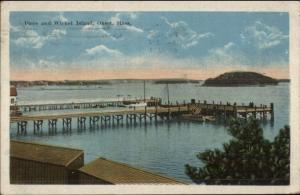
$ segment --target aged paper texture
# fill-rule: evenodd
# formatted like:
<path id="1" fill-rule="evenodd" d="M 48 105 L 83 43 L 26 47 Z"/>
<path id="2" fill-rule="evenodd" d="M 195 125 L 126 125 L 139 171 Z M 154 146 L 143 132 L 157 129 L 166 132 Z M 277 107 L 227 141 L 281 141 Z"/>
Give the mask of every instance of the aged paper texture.
<path id="1" fill-rule="evenodd" d="M 300 20 L 299 2 L 86 2 L 1 2 L 1 194 L 193 194 L 300 193 L 299 148 L 300 130 L 299 126 Z"/>

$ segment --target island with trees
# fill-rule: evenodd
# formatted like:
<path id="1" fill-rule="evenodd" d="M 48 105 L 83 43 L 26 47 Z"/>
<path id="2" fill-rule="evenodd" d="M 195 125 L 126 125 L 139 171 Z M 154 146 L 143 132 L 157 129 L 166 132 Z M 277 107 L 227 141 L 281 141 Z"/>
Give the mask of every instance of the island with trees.
<path id="1" fill-rule="evenodd" d="M 233 72 L 228 72 L 220 75 L 214 78 L 210 78 L 206 80 L 205 81 L 203 85 L 204 86 L 218 86 L 222 87 L 222 86 L 226 87 L 237 86 L 262 85 L 276 85 L 280 82 L 278 80 L 255 72 L 250 72 L 237 71 Z"/>

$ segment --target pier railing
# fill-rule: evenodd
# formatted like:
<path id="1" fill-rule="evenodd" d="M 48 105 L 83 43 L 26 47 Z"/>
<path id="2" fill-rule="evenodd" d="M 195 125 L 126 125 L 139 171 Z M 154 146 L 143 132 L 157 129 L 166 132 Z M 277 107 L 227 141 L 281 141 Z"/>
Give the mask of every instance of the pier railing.
<path id="1" fill-rule="evenodd" d="M 160 105 L 160 99 L 156 98 L 152 98 L 150 99 L 145 99 L 147 100 L 141 99 L 123 100 L 109 101 L 105 101 L 85 102 L 79 102 L 59 103 L 38 104 L 25 104 L 9 106 L 11 110 L 19 110 L 23 113 L 34 111 L 56 110 L 64 110 L 71 109 L 69 110 L 78 109 L 88 109 L 95 108 L 116 107 L 123 107 L 127 105 L 128 104 L 134 104 L 146 101 L 147 105 L 147 106 L 151 106 Z"/>

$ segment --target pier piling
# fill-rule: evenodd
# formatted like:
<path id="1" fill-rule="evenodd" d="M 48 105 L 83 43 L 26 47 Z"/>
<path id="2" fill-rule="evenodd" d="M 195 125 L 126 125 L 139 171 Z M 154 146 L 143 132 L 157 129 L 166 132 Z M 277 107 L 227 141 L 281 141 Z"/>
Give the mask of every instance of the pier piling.
<path id="1" fill-rule="evenodd" d="M 86 117 L 79 117 L 78 116 L 77 121 L 78 128 L 83 129 L 85 129 L 86 125 L 85 120 L 86 122 Z"/>
<path id="2" fill-rule="evenodd" d="M 53 131 L 53 129 L 56 133 L 57 129 L 57 119 L 49 119 L 48 122 L 48 129 L 49 131 Z"/>
<path id="3" fill-rule="evenodd" d="M 274 103 L 272 103 L 270 104 L 271 112 L 271 121 L 274 121 Z"/>
<path id="4" fill-rule="evenodd" d="M 72 129 L 71 128 L 72 118 L 63 118 L 63 129 L 64 131 L 68 131 Z"/>
<path id="5" fill-rule="evenodd" d="M 34 123 L 34 132 L 35 134 L 38 130 L 38 133 L 41 129 L 42 131 L 43 120 L 35 120 Z"/>
<path id="6" fill-rule="evenodd" d="M 27 132 L 27 121 L 20 121 L 17 123 L 18 127 L 18 134 L 19 132 L 20 130 L 22 134 L 26 134 Z"/>

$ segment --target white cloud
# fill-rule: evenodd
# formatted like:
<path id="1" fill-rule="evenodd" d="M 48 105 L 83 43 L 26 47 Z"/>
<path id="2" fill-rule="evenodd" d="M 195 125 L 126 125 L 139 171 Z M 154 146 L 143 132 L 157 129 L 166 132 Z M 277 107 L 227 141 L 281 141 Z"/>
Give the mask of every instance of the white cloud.
<path id="1" fill-rule="evenodd" d="M 59 60 L 55 60 L 55 58 L 48 57 L 45 59 L 34 59 L 23 57 L 23 58 L 15 60 L 15 58 L 13 63 L 19 65 L 16 67 L 20 68 L 24 68 L 27 70 L 35 71 L 44 70 L 59 70 L 59 69 L 64 67 L 68 67 L 69 64 L 65 62 Z M 18 70 L 17 68 L 16 70 Z"/>
<path id="2" fill-rule="evenodd" d="M 121 26 L 116 26 L 117 21 L 130 22 L 131 24 L 131 21 L 137 19 L 138 15 L 136 13 L 126 12 L 127 13 L 123 12 L 121 13 L 117 13 L 114 15 L 108 20 L 112 22 L 112 25 L 97 24 L 95 23 L 83 26 L 81 30 L 84 33 L 88 33 L 91 35 L 97 36 L 100 38 L 105 38 L 113 40 L 113 41 L 122 40 L 124 39 L 123 32 L 125 32 L 125 31 L 117 30 L 117 29 L 121 28 L 124 30 L 131 33 L 142 33 L 145 31 L 144 30 L 133 25 L 127 25 L 125 24 Z"/>
<path id="3" fill-rule="evenodd" d="M 134 20 L 138 18 L 138 14 L 133 12 L 122 12 L 118 13 L 111 17 L 111 21 L 114 23 L 118 22 L 116 21 L 125 20 Z"/>
<path id="4" fill-rule="evenodd" d="M 68 19 L 62 14 L 64 13 L 60 13 L 58 17 L 59 20 L 63 22 L 68 22 Z"/>
<path id="5" fill-rule="evenodd" d="M 111 17 L 110 20 L 114 24 L 115 24 L 119 21 L 129 22 L 132 23 L 132 21 L 137 19 L 138 18 L 138 14 L 137 13 L 129 12 L 121 12 L 123 13 L 118 13 Z M 131 24 L 132 25 L 125 25 L 121 26 L 123 27 L 129 32 L 139 33 L 143 33 L 144 31 L 144 30 L 135 26 Z"/>
<path id="6" fill-rule="evenodd" d="M 132 26 L 126 25 L 124 26 L 126 30 L 130 32 L 142 33 L 145 32 L 141 29 L 131 25 Z"/>
<path id="7" fill-rule="evenodd" d="M 146 53 L 142 53 L 138 55 L 130 56 L 125 55 L 116 50 L 107 47 L 102 45 L 89 49 L 87 49 L 85 53 L 86 53 L 84 57 L 80 57 L 76 62 L 73 62 L 72 67 L 81 67 L 98 69 L 105 70 L 124 69 L 129 70 L 127 69 L 154 68 L 166 68 L 164 69 L 180 68 L 199 67 L 199 63 L 197 60 L 188 58 L 175 58 L 171 56 L 166 55 L 157 53 L 153 54 Z"/>
<path id="8" fill-rule="evenodd" d="M 86 54 L 90 55 L 107 56 L 119 56 L 123 54 L 119 51 L 114 49 L 111 49 L 107 47 L 104 45 L 100 45 L 93 47 L 94 48 L 86 49 Z"/>
<path id="9" fill-rule="evenodd" d="M 54 39 L 58 39 L 62 37 L 62 36 L 67 34 L 66 31 L 67 30 L 61 29 L 55 29 L 48 35 L 48 39 L 52 39 L 50 38 Z"/>
<path id="10" fill-rule="evenodd" d="M 64 16 L 63 12 L 60 12 L 59 15 L 57 15 L 51 18 L 51 20 L 56 21 L 64 22 L 68 22 L 69 20 Z"/>
<path id="11" fill-rule="evenodd" d="M 233 42 L 228 42 L 228 43 L 224 45 L 224 49 L 227 50 L 232 48 L 236 46 Z"/>
<path id="12" fill-rule="evenodd" d="M 222 47 L 216 48 L 212 48 L 214 49 L 209 50 L 209 54 L 211 55 L 215 55 L 224 56 L 229 54 L 236 45 L 232 42 L 229 42 Z"/>
<path id="13" fill-rule="evenodd" d="M 136 13 L 130 12 L 129 14 L 131 19 L 137 19 L 138 18 L 138 14 Z"/>
<path id="14" fill-rule="evenodd" d="M 181 46 L 181 47 L 185 49 L 189 48 L 198 44 L 201 39 L 204 39 L 209 38 L 214 36 L 214 34 L 209 32 L 201 34 L 196 32 L 190 28 L 188 24 L 183 21 L 175 22 L 169 22 L 167 18 L 163 17 L 161 17 L 169 27 L 169 31 L 167 33 L 167 37 L 169 41 L 169 42 L 174 43 Z M 153 38 L 153 37 L 154 36 L 150 37 Z"/>
<path id="15" fill-rule="evenodd" d="M 240 36 L 241 36 L 242 41 L 254 46 L 259 49 L 266 49 L 271 48 L 280 44 L 284 41 L 288 40 L 289 35 L 284 35 L 278 28 L 271 26 L 269 26 L 257 20 L 254 24 L 249 26 L 244 29 Z"/>
<path id="16" fill-rule="evenodd" d="M 222 47 L 214 48 L 209 50 L 208 55 L 209 56 L 206 56 L 204 60 L 205 64 L 212 66 L 235 65 L 237 65 L 238 66 L 247 64 L 247 59 L 245 55 L 239 50 L 237 45 L 236 44 L 232 42 L 228 42 Z"/>
<path id="17" fill-rule="evenodd" d="M 153 39 L 158 33 L 158 31 L 156 30 L 153 30 L 149 31 L 149 32 L 147 36 L 148 39 Z"/>
<path id="18" fill-rule="evenodd" d="M 99 27 L 103 27 L 100 25 L 92 24 L 94 25 L 90 24 L 87 24 L 89 25 L 84 25 L 81 30 L 83 32 L 93 32 L 99 29 Z"/>
<path id="19" fill-rule="evenodd" d="M 10 25 L 10 31 L 13 32 L 21 32 L 22 31 L 22 27 L 20 26 L 16 26 Z"/>
<path id="20" fill-rule="evenodd" d="M 100 38 L 108 38 L 113 40 L 117 40 L 114 36 L 110 35 L 112 34 L 107 31 L 103 29 L 107 27 L 105 25 L 91 24 L 88 25 L 86 25 L 82 27 L 81 31 L 85 33 L 94 34 Z"/>
<path id="21" fill-rule="evenodd" d="M 14 41 L 17 46 L 27 47 L 31 47 L 36 49 L 41 48 L 44 44 L 46 40 L 46 37 L 40 36 L 36 31 L 32 30 L 26 30 L 23 36 L 18 38 Z"/>
<path id="22" fill-rule="evenodd" d="M 31 48 L 38 49 L 42 47 L 47 41 L 56 40 L 62 38 L 63 35 L 66 35 L 66 30 L 60 29 L 55 29 L 49 33 L 45 36 L 39 35 L 36 31 L 32 30 L 25 30 L 21 36 L 15 40 L 14 39 L 14 43 L 18 46 Z"/>
<path id="23" fill-rule="evenodd" d="M 51 60 L 44 59 L 40 59 L 36 64 L 35 62 L 35 66 L 38 68 L 54 69 L 59 68 L 66 65 L 64 62 Z"/>

